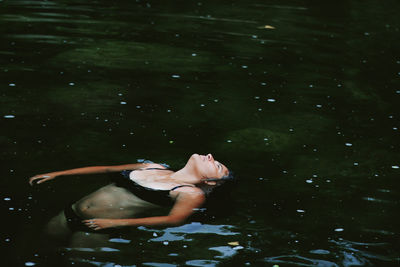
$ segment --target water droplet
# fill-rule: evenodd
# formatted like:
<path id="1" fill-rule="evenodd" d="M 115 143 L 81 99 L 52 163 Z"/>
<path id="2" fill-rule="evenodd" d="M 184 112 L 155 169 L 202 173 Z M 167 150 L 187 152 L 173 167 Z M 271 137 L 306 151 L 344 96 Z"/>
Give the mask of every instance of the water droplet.
<path id="1" fill-rule="evenodd" d="M 312 179 L 308 179 L 307 181 L 306 179 L 306 183 L 313 183 L 313 180 Z"/>
<path id="2" fill-rule="evenodd" d="M 180 78 L 182 76 L 175 74 L 170 77 L 174 78 Z"/>
<path id="3" fill-rule="evenodd" d="M 350 143 L 345 143 L 346 146 L 351 147 L 353 145 Z"/>
<path id="4" fill-rule="evenodd" d="M 120 104 L 124 105 L 128 103 L 124 101 L 122 101 L 121 100 Z"/>
<path id="5" fill-rule="evenodd" d="M 276 100 L 271 98 L 267 99 L 268 102 L 276 102 Z"/>
<path id="6" fill-rule="evenodd" d="M 164 241 L 163 244 L 164 245 L 168 245 L 170 243 L 168 241 Z"/>
<path id="7" fill-rule="evenodd" d="M 25 262 L 25 266 L 33 266 L 37 264 L 33 262 Z"/>
<path id="8" fill-rule="evenodd" d="M 15 118 L 15 116 L 13 115 L 5 115 L 4 118 L 8 119 Z"/>
<path id="9" fill-rule="evenodd" d="M 333 230 L 336 232 L 341 232 L 345 230 L 342 228 L 337 228 Z"/>
<path id="10" fill-rule="evenodd" d="M 69 83 L 70 86 L 74 86 L 76 84 L 72 82 Z"/>
<path id="11" fill-rule="evenodd" d="M 396 165 L 392 166 L 390 166 L 394 169 L 399 169 L 400 167 Z"/>
<path id="12" fill-rule="evenodd" d="M 231 143 L 233 141 L 231 140 L 227 140 L 228 143 Z"/>
<path id="13" fill-rule="evenodd" d="M 14 83 L 10 83 L 9 86 L 11 87 L 15 87 L 17 85 Z"/>
<path id="14" fill-rule="evenodd" d="M 299 209 L 295 210 L 299 213 L 304 213 L 305 211 L 306 210 Z"/>

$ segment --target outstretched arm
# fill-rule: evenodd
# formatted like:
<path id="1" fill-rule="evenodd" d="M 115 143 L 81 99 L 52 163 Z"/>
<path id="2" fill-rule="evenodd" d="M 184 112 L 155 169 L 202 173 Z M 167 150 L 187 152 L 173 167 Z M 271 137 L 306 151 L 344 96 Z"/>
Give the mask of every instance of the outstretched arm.
<path id="1" fill-rule="evenodd" d="M 201 207 L 205 200 L 204 194 L 201 189 L 195 188 L 188 188 L 189 190 L 182 188 L 184 192 L 180 192 L 177 197 L 175 204 L 167 216 L 161 216 L 140 218 L 124 219 L 91 219 L 85 220 L 82 222 L 92 229 L 97 230 L 113 227 L 136 226 L 152 226 L 169 225 L 173 226 L 182 224 L 194 211 L 197 208 Z"/>
<path id="2" fill-rule="evenodd" d="M 130 164 L 110 166 L 96 166 L 77 168 L 68 170 L 53 172 L 42 174 L 36 175 L 30 178 L 29 182 L 32 186 L 35 180 L 38 184 L 55 178 L 59 176 L 76 175 L 95 174 L 99 173 L 103 173 L 116 172 L 124 170 L 133 170 L 146 167 L 152 167 L 152 165 L 157 165 L 159 164 L 140 163 Z"/>

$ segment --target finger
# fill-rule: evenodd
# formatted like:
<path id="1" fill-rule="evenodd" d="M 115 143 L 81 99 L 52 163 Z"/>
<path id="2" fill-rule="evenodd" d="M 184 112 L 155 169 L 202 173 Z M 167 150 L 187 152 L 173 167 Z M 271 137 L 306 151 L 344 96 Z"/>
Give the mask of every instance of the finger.
<path id="1" fill-rule="evenodd" d="M 39 181 L 43 178 L 35 177 L 33 178 L 31 178 L 29 182 L 31 186 L 32 185 L 35 185 L 39 183 L 41 182 Z"/>
<path id="2" fill-rule="evenodd" d="M 30 184 L 32 185 L 41 183 L 50 179 L 51 179 L 51 176 L 47 175 L 38 175 L 31 177 L 29 181 Z"/>
<path id="3" fill-rule="evenodd" d="M 37 183 L 38 184 L 42 183 L 50 179 L 46 178 L 40 178 Z"/>

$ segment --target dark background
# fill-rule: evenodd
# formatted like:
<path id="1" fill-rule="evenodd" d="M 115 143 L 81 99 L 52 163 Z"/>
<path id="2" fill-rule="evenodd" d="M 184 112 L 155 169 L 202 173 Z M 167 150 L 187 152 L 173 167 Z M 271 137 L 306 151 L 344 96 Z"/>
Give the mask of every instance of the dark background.
<path id="1" fill-rule="evenodd" d="M 247 266 L 397 266 L 399 262 L 398 229 L 399 191 L 399 131 L 400 65 L 398 1 L 176 1 L 169 3 L 154 1 L 4 1 L 0 2 L 0 201 L 2 224 L 0 243 L 3 262 L 11 265 L 51 266 L 55 263 L 67 266 L 179 266 Z M 107 176 L 65 177 L 32 189 L 27 182 L 29 177 L 39 173 L 83 166 L 131 163 L 143 158 L 168 163 L 174 168 L 180 168 L 193 152 L 209 153 L 235 171 L 240 181 L 220 203 L 208 207 L 209 213 L 197 215 L 184 226 L 173 229 L 132 229 L 132 233 L 123 237 L 131 243 L 110 243 L 111 250 L 98 248 L 85 251 L 39 246 L 41 227 L 67 203 L 95 190 L 109 181 Z M 240 247 L 228 245 L 232 241 L 239 241 Z"/>

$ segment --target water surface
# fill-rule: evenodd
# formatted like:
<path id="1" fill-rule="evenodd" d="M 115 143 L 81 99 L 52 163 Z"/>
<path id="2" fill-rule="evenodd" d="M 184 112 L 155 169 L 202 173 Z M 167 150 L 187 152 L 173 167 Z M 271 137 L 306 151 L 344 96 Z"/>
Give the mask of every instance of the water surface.
<path id="1" fill-rule="evenodd" d="M 55 1 L 0 1 L 0 85 L 1 199 L 3 226 L 0 236 L 3 258 L 11 266 L 117 266 L 299 266 L 395 266 L 399 265 L 398 232 L 399 121 L 400 74 L 398 2 L 350 1 L 331 2 L 305 1 L 176 1 L 170 4 L 151 1 Z M 184 225 L 176 228 L 140 228 L 110 240 L 106 247 L 83 248 L 38 246 L 41 227 L 70 201 L 78 199 L 108 182 L 107 176 L 64 177 L 36 188 L 29 187 L 26 180 L 34 174 L 80 166 L 129 163 L 144 159 L 168 163 L 174 168 L 180 168 L 193 152 L 210 153 L 232 168 L 240 179 L 228 202 L 195 216 Z"/>

